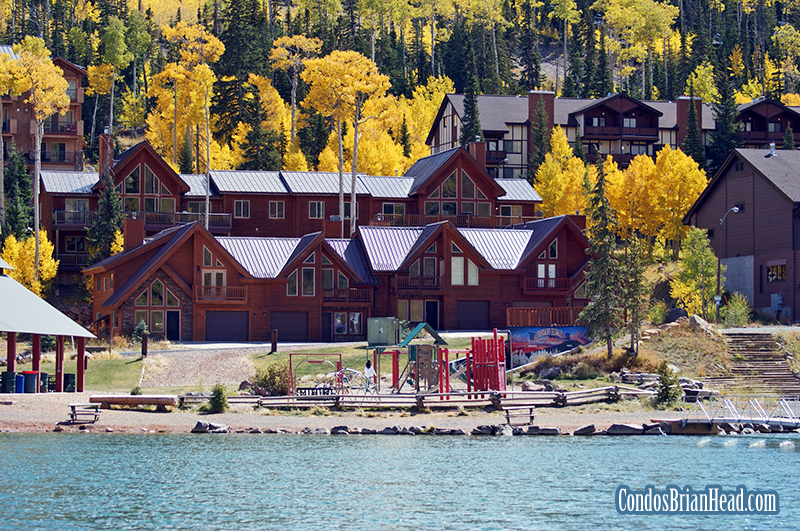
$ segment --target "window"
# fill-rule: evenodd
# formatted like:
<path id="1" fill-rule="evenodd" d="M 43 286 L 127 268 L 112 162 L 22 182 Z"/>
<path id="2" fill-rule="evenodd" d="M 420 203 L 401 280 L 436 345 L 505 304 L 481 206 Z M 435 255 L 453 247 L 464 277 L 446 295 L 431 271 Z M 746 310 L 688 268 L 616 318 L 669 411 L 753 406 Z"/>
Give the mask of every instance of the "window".
<path id="1" fill-rule="evenodd" d="M 491 217 L 491 203 L 482 202 L 477 203 L 477 208 L 476 215 L 480 217 Z"/>
<path id="2" fill-rule="evenodd" d="M 574 298 L 579 299 L 587 299 L 586 282 L 582 282 L 575 291 L 573 295 Z"/>
<path id="3" fill-rule="evenodd" d="M 314 280 L 315 282 L 314 268 L 302 268 L 302 296 L 314 296 L 315 291 Z"/>
<path id="4" fill-rule="evenodd" d="M 145 166 L 144 179 L 144 194 L 151 194 L 156 195 L 159 193 L 160 185 L 159 181 L 149 167 Z"/>
<path id="5" fill-rule="evenodd" d="M 187 211 L 191 213 L 201 213 L 205 212 L 205 204 L 202 202 L 195 201 L 191 201 L 187 203 Z"/>
<path id="6" fill-rule="evenodd" d="M 180 302 L 176 295 L 170 290 L 167 290 L 166 305 L 166 306 L 171 307 L 178 307 L 180 306 Z"/>
<path id="7" fill-rule="evenodd" d="M 396 317 L 401 320 L 408 320 L 408 300 L 398 300 L 397 313 Z"/>
<path id="8" fill-rule="evenodd" d="M 144 197 L 144 212 L 158 212 L 158 198 Z"/>
<path id="9" fill-rule="evenodd" d="M 647 144 L 641 143 L 631 143 L 630 152 L 631 155 L 647 155 Z"/>
<path id="10" fill-rule="evenodd" d="M 439 202 L 431 201 L 426 201 L 424 205 L 425 213 L 426 216 L 439 216 Z"/>
<path id="11" fill-rule="evenodd" d="M 84 212 L 89 211 L 89 199 L 84 199 L 66 198 L 65 201 L 65 211 L 74 212 Z"/>
<path id="12" fill-rule="evenodd" d="M 144 322 L 146 326 L 147 325 L 148 319 L 148 314 L 147 310 L 135 310 L 134 315 L 134 319 L 135 325 L 137 325 L 142 322 Z"/>
<path id="13" fill-rule="evenodd" d="M 284 201 L 269 201 L 269 218 L 274 219 L 284 219 Z"/>
<path id="14" fill-rule="evenodd" d="M 345 200 L 344 205 L 344 219 L 350 219 L 351 215 L 351 202 Z M 356 203 L 356 219 L 358 216 L 358 203 Z"/>
<path id="15" fill-rule="evenodd" d="M 320 201 L 310 201 L 309 204 L 309 219 L 320 219 L 324 218 L 324 202 Z"/>
<path id="16" fill-rule="evenodd" d="M 113 271 L 109 273 L 109 289 L 113 290 L 114 288 L 114 275 Z"/>
<path id="17" fill-rule="evenodd" d="M 155 280 L 151 286 L 151 306 L 163 306 L 164 302 L 164 287 L 163 283 L 159 280 Z"/>
<path id="18" fill-rule="evenodd" d="M 453 201 L 443 201 L 441 204 L 441 214 L 444 216 L 455 216 L 457 213 L 457 202 Z"/>
<path id="19" fill-rule="evenodd" d="M 103 291 L 107 291 L 108 289 L 108 281 L 107 277 L 103 277 L 102 283 L 103 285 Z"/>
<path id="20" fill-rule="evenodd" d="M 482 200 L 488 199 L 480 189 L 477 189 L 477 198 L 480 199 L 484 199 Z"/>
<path id="21" fill-rule="evenodd" d="M 469 199 L 475 199 L 475 194 L 476 188 L 474 183 L 466 174 L 462 172 L 462 183 L 461 181 L 462 189 L 462 198 Z"/>
<path id="22" fill-rule="evenodd" d="M 714 229 L 712 227 L 711 229 L 707 229 L 707 236 L 709 240 L 713 240 L 715 235 Z"/>
<path id="23" fill-rule="evenodd" d="M 126 197 L 124 201 L 124 207 L 125 211 L 130 212 L 136 212 L 140 211 L 140 199 L 137 197 Z"/>
<path id="24" fill-rule="evenodd" d="M 287 296 L 297 296 L 298 292 L 297 285 L 297 270 L 294 270 L 287 278 Z"/>
<path id="25" fill-rule="evenodd" d="M 518 140 L 504 140 L 504 150 L 508 153 L 513 153 L 518 154 L 522 152 L 522 141 Z"/>
<path id="26" fill-rule="evenodd" d="M 250 200 L 236 200 L 234 203 L 234 218 L 250 218 Z"/>
<path id="27" fill-rule="evenodd" d="M 500 215 L 506 217 L 521 218 L 522 214 L 520 205 L 500 205 Z"/>
<path id="28" fill-rule="evenodd" d="M 423 257 L 423 277 L 436 277 L 436 257 Z"/>
<path id="29" fill-rule="evenodd" d="M 338 289 L 347 289 L 349 284 L 349 281 L 347 277 L 340 271 L 339 270 L 337 277 L 337 283 Z"/>
<path id="30" fill-rule="evenodd" d="M 738 173 L 739 172 L 743 172 L 744 170 L 744 162 L 740 161 L 736 161 L 734 165 L 734 171 Z"/>
<path id="31" fill-rule="evenodd" d="M 307 264 L 311 264 L 315 263 L 315 253 L 313 252 L 302 262 Z"/>
<path id="32" fill-rule="evenodd" d="M 748 132 L 752 131 L 752 123 L 749 121 L 745 122 L 740 122 L 740 130 Z"/>
<path id="33" fill-rule="evenodd" d="M 467 260 L 467 284 L 470 286 L 475 286 L 479 285 L 479 277 L 478 268 L 476 264 L 470 260 Z"/>
<path id="34" fill-rule="evenodd" d="M 175 213 L 175 198 L 163 198 L 160 200 L 161 206 L 161 212 L 168 213 Z"/>
<path id="35" fill-rule="evenodd" d="M 330 268 L 324 268 L 321 270 L 321 274 L 322 290 L 334 290 L 333 274 L 334 270 Z"/>
<path id="36" fill-rule="evenodd" d="M 51 151 L 49 160 L 52 162 L 66 162 L 66 143 L 51 143 Z M 54 117 L 56 120 L 58 119 Z"/>
<path id="37" fill-rule="evenodd" d="M 423 315 L 423 300 L 410 300 L 410 316 L 409 320 L 413 322 L 421 322 L 424 320 Z"/>
<path id="38" fill-rule="evenodd" d="M 125 194 L 138 194 L 140 191 L 140 171 L 138 166 L 125 178 L 124 183 L 124 190 Z"/>
<path id="39" fill-rule="evenodd" d="M 155 333 L 159 332 L 163 333 L 164 329 L 163 310 L 152 310 L 150 313 L 151 320 L 150 325 L 150 331 Z"/>
<path id="40" fill-rule="evenodd" d="M 437 199 L 440 198 L 439 188 L 437 186 L 437 188 L 433 190 L 431 194 L 430 193 L 429 198 L 433 199 Z"/>
<path id="41" fill-rule="evenodd" d="M 451 252 L 456 253 L 460 253 L 463 251 L 453 242 L 451 242 Z"/>
<path id="42" fill-rule="evenodd" d="M 323 254 L 321 254 L 321 264 L 326 265 L 332 265 L 332 262 Z"/>
<path id="43" fill-rule="evenodd" d="M 203 286 L 226 286 L 225 278 L 226 280 L 226 271 L 214 270 L 203 270 Z"/>
<path id="44" fill-rule="evenodd" d="M 334 334 L 347 334 L 347 312 L 334 312 Z"/>
<path id="45" fill-rule="evenodd" d="M 767 270 L 767 278 L 768 282 L 780 282 L 786 280 L 786 267 L 785 263 L 780 265 L 768 265 Z"/>
<path id="46" fill-rule="evenodd" d="M 415 261 L 414 261 L 409 268 L 409 275 L 413 277 L 416 277 L 420 275 L 420 263 L 419 259 Z"/>
<path id="47" fill-rule="evenodd" d="M 475 210 L 475 203 L 473 202 L 465 202 L 461 203 L 461 210 L 462 214 L 470 214 L 470 215 L 474 214 Z"/>
<path id="48" fill-rule="evenodd" d="M 425 253 L 430 254 L 435 254 L 437 251 L 436 242 L 434 242 L 426 249 Z"/>
<path id="49" fill-rule="evenodd" d="M 486 143 L 487 147 L 487 151 L 498 151 L 498 142 L 495 140 L 487 140 Z"/>
<path id="50" fill-rule="evenodd" d="M 208 267 L 212 266 L 212 254 L 209 249 L 207 249 L 204 245 L 203 247 L 203 266 Z"/>
<path id="51" fill-rule="evenodd" d="M 442 185 L 442 198 L 457 198 L 457 187 L 456 174 L 454 173 L 445 179 Z"/>
<path id="52" fill-rule="evenodd" d="M 135 306 L 147 306 L 148 304 L 148 290 L 144 290 L 135 300 Z"/>
<path id="53" fill-rule="evenodd" d="M 350 312 L 349 317 L 349 334 L 357 335 L 362 333 L 362 312 Z"/>
<path id="54" fill-rule="evenodd" d="M 624 117 L 623 120 L 623 128 L 636 128 L 637 126 L 637 121 L 636 117 Z"/>
<path id="55" fill-rule="evenodd" d="M 85 252 L 85 237 L 66 237 L 66 251 L 73 253 L 80 253 Z"/>
<path id="56" fill-rule="evenodd" d="M 551 242 L 551 243 L 549 247 L 549 258 L 552 259 L 557 259 L 558 257 L 558 240 L 556 239 Z"/>
<path id="57" fill-rule="evenodd" d="M 464 256 L 452 256 L 451 259 L 451 285 L 464 285 Z"/>
<path id="58" fill-rule="evenodd" d="M 382 210 L 383 214 L 390 215 L 405 215 L 405 205 L 401 203 L 383 203 L 383 207 Z"/>
<path id="59" fill-rule="evenodd" d="M 773 133 L 778 133 L 782 132 L 782 124 L 779 122 L 769 122 L 768 125 L 768 132 Z"/>
<path id="60" fill-rule="evenodd" d="M 591 117 L 590 121 L 590 125 L 593 127 L 605 127 L 606 123 L 606 121 L 605 117 L 600 116 L 602 117 Z"/>
<path id="61" fill-rule="evenodd" d="M 161 194 L 164 195 L 170 195 L 170 192 L 166 186 L 162 183 L 161 184 L 160 188 L 161 190 Z"/>

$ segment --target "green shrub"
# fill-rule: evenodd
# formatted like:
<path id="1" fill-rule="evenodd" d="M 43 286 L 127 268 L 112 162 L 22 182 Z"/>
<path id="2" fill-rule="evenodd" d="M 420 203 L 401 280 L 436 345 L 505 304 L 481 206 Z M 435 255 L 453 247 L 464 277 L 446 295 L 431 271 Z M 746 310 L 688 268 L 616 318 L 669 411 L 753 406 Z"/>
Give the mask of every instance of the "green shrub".
<path id="1" fill-rule="evenodd" d="M 656 371 L 659 376 L 659 380 L 657 386 L 657 390 L 656 401 L 660 404 L 668 405 L 673 404 L 682 396 L 683 392 L 679 382 L 678 378 L 669 367 L 667 362 L 663 361 Z"/>
<path id="2" fill-rule="evenodd" d="M 146 323 L 142 319 L 134 328 L 132 334 L 132 338 L 136 341 L 141 343 L 143 336 L 149 333 Z"/>
<path id="3" fill-rule="evenodd" d="M 648 312 L 648 321 L 654 325 L 659 325 L 663 324 L 666 318 L 669 311 L 669 308 L 665 301 L 661 300 L 657 300 L 652 302 Z"/>
<path id="4" fill-rule="evenodd" d="M 52 352 L 56 350 L 56 337 L 51 335 L 42 335 L 40 340 L 40 344 L 41 352 Z"/>
<path id="5" fill-rule="evenodd" d="M 255 378 L 255 385 L 264 389 L 274 396 L 284 396 L 288 394 L 289 386 L 290 367 L 288 361 L 274 362 L 257 370 Z"/>
<path id="6" fill-rule="evenodd" d="M 131 395 L 142 395 L 142 391 L 140 387 L 141 386 L 136 385 L 138 386 L 133 387 L 130 392 Z"/>
<path id="7" fill-rule="evenodd" d="M 577 379 L 583 380 L 588 379 L 593 379 L 602 376 L 602 373 L 589 365 L 588 363 L 582 361 L 576 364 L 572 370 L 572 376 Z"/>
<path id="8" fill-rule="evenodd" d="M 736 292 L 728 299 L 728 304 L 720 309 L 721 317 L 726 327 L 741 327 L 746 325 L 751 319 L 752 309 L 748 300 L 743 294 Z"/>
<path id="9" fill-rule="evenodd" d="M 221 413 L 229 409 L 229 405 L 227 401 L 227 394 L 224 385 L 218 382 L 212 387 L 211 396 L 208 403 L 205 408 L 205 412 L 212 413 Z"/>

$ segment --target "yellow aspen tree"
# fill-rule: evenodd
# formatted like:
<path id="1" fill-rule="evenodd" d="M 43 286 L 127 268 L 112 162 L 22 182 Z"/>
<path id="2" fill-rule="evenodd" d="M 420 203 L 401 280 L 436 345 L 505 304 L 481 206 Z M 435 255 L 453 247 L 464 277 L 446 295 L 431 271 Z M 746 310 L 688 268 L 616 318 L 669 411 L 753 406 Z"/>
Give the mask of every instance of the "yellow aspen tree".
<path id="1" fill-rule="evenodd" d="M 27 91 L 30 87 L 30 81 L 26 76 L 19 63 L 6 54 L 0 54 L 0 98 L 7 95 L 12 96 L 17 96 Z M 0 148 L 0 226 L 5 225 L 5 202 L 4 179 L 4 150 Z M 3 103 L 1 98 L 0 101 L 0 116 L 3 115 Z"/>
<path id="2" fill-rule="evenodd" d="M 616 210 L 617 232 L 622 238 L 627 240 L 634 232 L 639 232 L 647 236 L 656 237 L 661 224 L 654 220 L 654 207 L 653 200 L 659 187 L 656 182 L 657 177 L 655 164 L 651 157 L 644 155 L 639 155 L 634 158 L 629 167 L 622 171 L 609 172 L 606 176 L 608 183 L 606 193 L 612 208 Z"/>
<path id="3" fill-rule="evenodd" d="M 299 84 L 299 76 L 305 62 L 310 57 L 319 53 L 323 42 L 316 38 L 308 38 L 302 35 L 280 37 L 274 42 L 270 55 L 270 60 L 275 68 L 286 71 L 291 84 L 291 115 L 290 142 L 294 141 L 296 128 L 296 118 L 297 88 Z M 289 77 L 289 69 L 292 73 Z"/>
<path id="4" fill-rule="evenodd" d="M 28 238 L 24 240 L 17 240 L 12 234 L 5 239 L 2 258 L 14 268 L 9 275 L 41 298 L 45 298 L 49 290 L 50 284 L 56 275 L 59 262 L 53 259 L 54 245 L 49 241 L 46 231 L 42 230 L 37 238 Z M 42 256 L 37 266 L 35 262 L 35 255 L 38 251 Z M 37 239 L 40 243 L 37 247 Z"/>
<path id="5" fill-rule="evenodd" d="M 661 215 L 662 235 L 666 240 L 681 241 L 689 228 L 682 223 L 683 218 L 705 188 L 707 184 L 707 178 L 705 173 L 692 158 L 685 154 L 680 150 L 672 150 L 668 144 L 657 153 L 656 162 L 656 174 L 662 178 L 664 184 L 656 191 Z"/>
<path id="6" fill-rule="evenodd" d="M 110 255 L 115 255 L 120 253 L 124 251 L 124 239 L 122 231 L 116 230 L 114 235 L 114 239 L 111 244 Z"/>
<path id="7" fill-rule="evenodd" d="M 287 106 L 278 92 L 272 85 L 270 80 L 262 76 L 250 73 L 247 84 L 255 87 L 258 93 L 259 103 L 262 110 L 262 120 L 261 124 L 262 128 L 276 131 L 285 130 L 285 126 L 291 120 Z"/>
<path id="8" fill-rule="evenodd" d="M 283 169 L 290 171 L 300 171 L 305 172 L 309 170 L 307 160 L 299 146 L 299 138 L 295 137 L 294 141 L 291 141 L 288 147 L 287 152 L 283 159 Z"/>
<path id="9" fill-rule="evenodd" d="M 95 100 L 90 137 L 90 150 L 93 146 L 94 142 L 96 119 L 99 99 L 99 95 L 104 95 L 110 93 L 112 88 L 113 70 L 113 66 L 109 64 L 91 65 L 87 70 L 87 76 L 89 84 L 84 93 L 88 97 L 95 96 Z"/>
<path id="10" fill-rule="evenodd" d="M 537 170 L 535 188 L 543 200 L 542 211 L 546 217 L 568 214 L 573 214 L 584 210 L 586 203 L 585 195 L 586 167 L 581 160 L 574 156 L 572 149 L 569 145 L 566 134 L 560 126 L 556 126 L 552 132 L 550 140 L 551 149 L 545 156 L 545 161 Z"/>
<path id="11" fill-rule="evenodd" d="M 14 45 L 13 49 L 18 58 L 20 69 L 30 86 L 27 99 L 23 101 L 30 105 L 35 123 L 34 163 L 33 196 L 34 217 L 35 265 L 34 273 L 38 275 L 40 255 L 40 211 L 39 198 L 41 163 L 41 144 L 44 131 L 44 120 L 57 113 L 64 115 L 69 108 L 70 98 L 67 94 L 68 83 L 63 76 L 63 71 L 53 63 L 42 39 L 27 35 L 22 42 Z"/>

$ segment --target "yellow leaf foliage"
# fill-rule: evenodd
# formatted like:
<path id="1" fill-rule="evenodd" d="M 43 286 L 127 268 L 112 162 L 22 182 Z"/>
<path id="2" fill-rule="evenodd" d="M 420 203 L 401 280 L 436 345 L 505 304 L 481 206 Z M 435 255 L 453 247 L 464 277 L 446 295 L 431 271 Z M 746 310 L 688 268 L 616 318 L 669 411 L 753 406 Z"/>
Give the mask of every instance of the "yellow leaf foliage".
<path id="1" fill-rule="evenodd" d="M 287 152 L 283 159 L 283 169 L 289 171 L 300 171 L 304 172 L 309 170 L 307 161 L 303 153 L 299 147 L 299 139 L 297 136 L 294 141 L 289 144 Z"/>
<path id="2" fill-rule="evenodd" d="M 659 206 L 661 231 L 665 239 L 676 240 L 682 240 L 688 228 L 682 222 L 684 216 L 705 188 L 707 184 L 707 177 L 705 173 L 691 157 L 683 153 L 680 149 L 672 150 L 668 144 L 657 153 L 655 174 L 659 177 L 660 181 L 654 194 L 655 205 Z"/>
<path id="3" fill-rule="evenodd" d="M 655 192 L 660 186 L 656 183 L 656 166 L 651 157 L 644 155 L 638 155 L 624 171 L 620 171 L 615 165 L 614 170 L 607 173 L 607 195 L 610 204 L 617 212 L 618 233 L 623 239 L 627 239 L 630 235 L 637 231 L 647 236 L 655 237 L 658 233 L 660 226 L 659 222 L 656 218 L 657 212 L 653 203 Z"/>
<path id="4" fill-rule="evenodd" d="M 784 94 L 781 98 L 782 103 L 787 106 L 800 106 L 800 94 L 793 93 Z"/>
<path id="5" fill-rule="evenodd" d="M 123 234 L 120 230 L 116 230 L 114 235 L 114 239 L 111 244 L 110 255 L 115 255 L 124 251 L 124 238 Z"/>
<path id="6" fill-rule="evenodd" d="M 46 230 L 40 230 L 40 256 L 38 281 L 35 272 L 35 240 L 32 236 L 19 242 L 12 234 L 5 240 L 2 258 L 15 268 L 9 275 L 41 298 L 45 298 L 51 281 L 56 275 L 59 262 L 53 259 L 54 245 L 49 241 Z"/>
<path id="7" fill-rule="evenodd" d="M 70 98 L 67 94 L 68 83 L 63 77 L 63 72 L 59 67 L 55 66 L 50 58 L 50 53 L 45 46 L 42 39 L 27 35 L 21 43 L 15 44 L 13 48 L 18 57 L 18 62 L 29 84 L 29 97 L 23 101 L 31 105 L 35 121 L 42 121 L 57 113 L 64 114 L 69 107 Z"/>
<path id="8" fill-rule="evenodd" d="M 180 64 L 188 68 L 204 63 L 215 63 L 224 53 L 225 47 L 222 41 L 209 32 L 201 24 L 189 25 L 180 20 L 173 28 L 169 26 L 163 26 L 162 31 L 165 39 L 179 45 Z"/>
<path id="9" fill-rule="evenodd" d="M 569 145 L 566 134 L 560 126 L 556 126 L 552 132 L 550 141 L 551 149 L 545 156 L 545 162 L 537 169 L 535 189 L 543 199 L 542 211 L 546 217 L 583 212 L 586 206 L 586 198 L 585 193 L 587 184 L 591 185 L 594 179 L 594 168 L 589 169 L 580 159 L 574 156 L 572 149 Z"/>
<path id="10" fill-rule="evenodd" d="M 700 97 L 705 103 L 716 103 L 720 97 L 716 87 L 714 76 L 713 66 L 707 60 L 700 65 L 698 65 L 694 72 L 689 76 L 686 83 L 685 94 L 688 96 L 693 89 L 694 96 Z"/>
<path id="11" fill-rule="evenodd" d="M 257 89 L 260 103 L 264 119 L 261 124 L 262 128 L 275 131 L 279 131 L 289 129 L 291 117 L 289 106 L 283 100 L 278 92 L 267 78 L 251 73 L 248 78 L 248 83 Z"/>
<path id="12" fill-rule="evenodd" d="M 112 86 L 113 66 L 109 64 L 88 66 L 87 72 L 89 84 L 85 92 L 86 96 L 93 96 L 98 94 L 103 95 L 110 93 Z"/>

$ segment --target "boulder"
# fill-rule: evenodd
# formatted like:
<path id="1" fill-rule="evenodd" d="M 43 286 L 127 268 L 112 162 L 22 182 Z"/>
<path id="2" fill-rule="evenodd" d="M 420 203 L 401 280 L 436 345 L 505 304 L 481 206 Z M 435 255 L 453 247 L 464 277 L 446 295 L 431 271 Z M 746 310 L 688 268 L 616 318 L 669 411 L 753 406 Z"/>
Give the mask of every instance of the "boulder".
<path id="1" fill-rule="evenodd" d="M 606 430 L 607 435 L 640 435 L 643 433 L 643 429 L 641 425 L 625 424 L 614 424 Z"/>
<path id="2" fill-rule="evenodd" d="M 539 428 L 539 435 L 546 436 L 556 436 L 561 435 L 560 429 L 556 427 L 542 427 L 544 428 Z"/>
<path id="3" fill-rule="evenodd" d="M 561 367 L 549 367 L 542 370 L 539 374 L 540 377 L 546 379 L 550 380 L 558 378 L 561 374 Z"/>
<path id="4" fill-rule="evenodd" d="M 241 382 L 238 389 L 241 391 L 242 390 L 247 390 L 252 388 L 253 386 L 251 383 L 245 380 Z"/>
<path id="5" fill-rule="evenodd" d="M 524 435 L 539 435 L 540 429 L 538 426 L 529 426 L 526 431 Z"/>
<path id="6" fill-rule="evenodd" d="M 665 319 L 665 323 L 672 323 L 678 321 L 682 317 L 688 318 L 688 314 L 685 309 L 681 308 L 671 308 L 668 312 Z"/>
<path id="7" fill-rule="evenodd" d="M 262 433 L 261 429 L 255 427 L 248 430 L 247 429 L 247 433 L 254 434 L 258 434 Z"/>
<path id="8" fill-rule="evenodd" d="M 745 427 L 739 432 L 743 435 L 751 435 L 755 433 L 755 430 L 751 428 L 747 427 Z"/>
<path id="9" fill-rule="evenodd" d="M 401 427 L 397 432 L 398 435 L 417 435 L 412 430 L 406 427 Z"/>
<path id="10" fill-rule="evenodd" d="M 693 328 L 698 328 L 710 335 L 714 335 L 714 331 L 709 323 L 701 317 L 696 315 L 692 315 L 689 319 L 689 326 Z"/>
<path id="11" fill-rule="evenodd" d="M 524 381 L 521 385 L 521 391 L 545 391 L 545 386 L 529 381 Z"/>
<path id="12" fill-rule="evenodd" d="M 450 435 L 457 436 L 466 435 L 466 432 L 462 429 L 452 429 L 454 430 L 450 430 Z"/>
<path id="13" fill-rule="evenodd" d="M 596 430 L 594 424 L 590 424 L 582 427 L 574 431 L 572 435 L 579 436 L 583 436 L 590 435 L 594 434 Z"/>
<path id="14" fill-rule="evenodd" d="M 210 428 L 210 424 L 208 422 L 202 421 L 198 421 L 194 427 L 192 428 L 191 433 L 206 433 L 208 432 Z"/>
<path id="15" fill-rule="evenodd" d="M 448 429 L 444 429 L 436 428 L 432 430 L 434 436 L 435 435 L 450 435 L 452 431 Z"/>
<path id="16" fill-rule="evenodd" d="M 513 429 L 511 426 L 505 425 L 499 429 L 495 435 L 500 436 L 513 436 Z"/>
<path id="17" fill-rule="evenodd" d="M 331 427 L 330 434 L 335 435 L 349 435 L 350 433 L 349 428 L 346 426 L 336 426 L 332 428 Z"/>
<path id="18" fill-rule="evenodd" d="M 490 426 L 485 425 L 481 425 L 472 430 L 472 435 L 492 435 L 493 433 L 493 428 Z"/>
<path id="19" fill-rule="evenodd" d="M 418 435 L 426 431 L 424 427 L 417 426 L 413 426 L 408 430 L 411 431 L 414 435 Z"/>
<path id="20" fill-rule="evenodd" d="M 382 435 L 397 435 L 397 431 L 393 428 L 391 427 L 387 427 L 377 432 L 377 434 Z"/>

